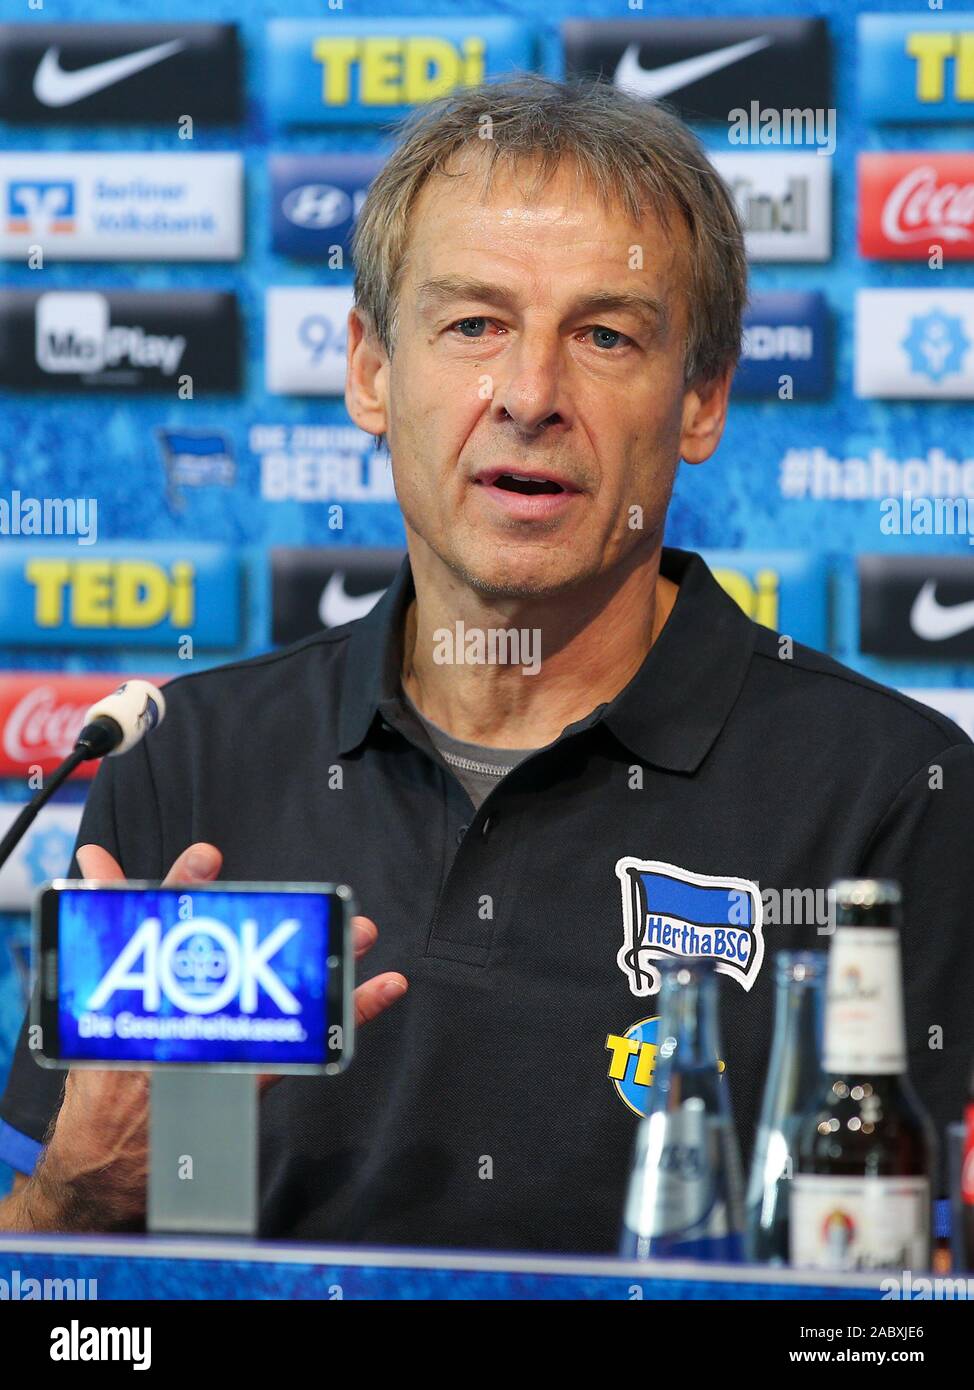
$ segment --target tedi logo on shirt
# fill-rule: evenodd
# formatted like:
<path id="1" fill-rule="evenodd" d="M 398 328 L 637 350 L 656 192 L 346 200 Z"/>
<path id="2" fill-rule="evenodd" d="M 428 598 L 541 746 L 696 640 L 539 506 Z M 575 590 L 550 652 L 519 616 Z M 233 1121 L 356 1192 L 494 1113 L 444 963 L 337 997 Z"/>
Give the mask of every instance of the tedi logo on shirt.
<path id="1" fill-rule="evenodd" d="M 762 902 L 758 884 L 741 878 L 704 875 L 665 862 L 626 857 L 617 860 L 615 871 L 622 889 L 624 941 L 616 959 L 636 997 L 657 994 L 662 980 L 651 962 L 665 957 L 714 959 L 717 971 L 730 976 L 749 991 L 763 961 Z"/>

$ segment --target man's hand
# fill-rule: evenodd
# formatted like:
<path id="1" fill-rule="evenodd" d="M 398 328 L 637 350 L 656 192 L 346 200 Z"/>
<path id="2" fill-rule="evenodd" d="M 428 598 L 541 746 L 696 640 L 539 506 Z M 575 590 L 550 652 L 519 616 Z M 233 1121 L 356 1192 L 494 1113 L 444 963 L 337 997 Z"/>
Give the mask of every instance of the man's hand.
<path id="1" fill-rule="evenodd" d="M 148 1171 L 148 1124 L 149 1076 L 147 1072 L 82 1069 L 68 1071 L 61 1109 L 33 1176 L 0 1205 L 0 1228 L 18 1230 L 105 1231 L 138 1227 L 144 1219 Z M 222 854 L 215 846 L 202 842 L 189 846 L 175 862 L 163 882 L 167 884 L 189 885 L 214 881 L 222 866 Z M 403 975 L 388 971 L 358 986 L 354 996 L 356 1025 L 372 1020 L 408 989 Z M 100 846 L 88 845 L 78 849 L 77 858 L 86 880 L 119 881 L 126 877 L 113 857 Z M 353 943 L 356 960 L 365 954 L 377 940 L 378 930 L 370 918 L 353 917 Z M 262 1092 L 282 1078 L 277 1076 L 261 1076 L 257 1080 Z"/>

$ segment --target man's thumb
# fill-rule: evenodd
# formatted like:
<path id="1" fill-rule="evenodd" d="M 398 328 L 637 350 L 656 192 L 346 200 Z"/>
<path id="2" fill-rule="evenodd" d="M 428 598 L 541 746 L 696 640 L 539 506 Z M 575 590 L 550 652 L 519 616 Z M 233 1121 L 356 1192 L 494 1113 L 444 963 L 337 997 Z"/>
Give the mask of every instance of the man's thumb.
<path id="1" fill-rule="evenodd" d="M 179 884 L 208 881 L 216 877 L 222 865 L 222 854 L 217 847 L 206 842 L 196 842 L 181 853 L 172 866 L 164 881 L 167 884 Z"/>
<path id="2" fill-rule="evenodd" d="M 120 866 L 109 852 L 98 844 L 89 844 L 78 848 L 76 856 L 83 878 L 91 880 L 110 881 L 123 880 L 125 876 Z"/>

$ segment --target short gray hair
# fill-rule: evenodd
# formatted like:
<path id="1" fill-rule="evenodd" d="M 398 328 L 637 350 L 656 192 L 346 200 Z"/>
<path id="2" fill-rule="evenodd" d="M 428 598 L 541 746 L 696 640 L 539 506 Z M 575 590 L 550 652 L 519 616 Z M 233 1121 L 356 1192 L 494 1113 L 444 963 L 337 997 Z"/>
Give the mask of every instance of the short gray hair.
<path id="1" fill-rule="evenodd" d="M 391 358 L 398 332 L 398 292 L 408 248 L 410 213 L 430 174 L 451 175 L 449 160 L 462 151 L 479 150 L 485 155 L 482 196 L 488 196 L 495 168 L 501 159 L 511 166 L 523 159 L 538 165 L 528 196 L 536 196 L 564 161 L 574 164 L 578 178 L 594 189 L 602 206 L 619 206 L 637 224 L 649 207 L 668 231 L 673 211 L 681 215 L 689 235 L 681 272 L 689 322 L 684 359 L 685 382 L 710 381 L 737 363 L 741 348 L 742 317 L 747 298 L 747 270 L 742 227 L 732 196 L 687 125 L 666 105 L 629 95 L 598 79 L 559 82 L 534 74 L 519 74 L 507 80 L 462 89 L 413 112 L 401 126 L 402 140 L 368 189 L 352 242 L 355 305 Z"/>

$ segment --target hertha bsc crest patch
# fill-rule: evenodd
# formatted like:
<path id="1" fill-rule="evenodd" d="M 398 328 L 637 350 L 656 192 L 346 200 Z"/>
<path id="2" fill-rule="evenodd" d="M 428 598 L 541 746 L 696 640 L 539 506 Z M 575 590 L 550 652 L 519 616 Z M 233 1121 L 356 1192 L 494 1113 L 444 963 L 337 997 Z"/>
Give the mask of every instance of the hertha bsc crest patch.
<path id="1" fill-rule="evenodd" d="M 744 879 L 699 874 L 665 862 L 623 857 L 615 866 L 622 893 L 624 943 L 616 958 L 635 996 L 649 996 L 660 990 L 660 975 L 651 962 L 668 957 L 713 959 L 718 972 L 734 978 L 747 992 L 755 981 L 763 961 L 762 904 L 758 884 Z"/>

